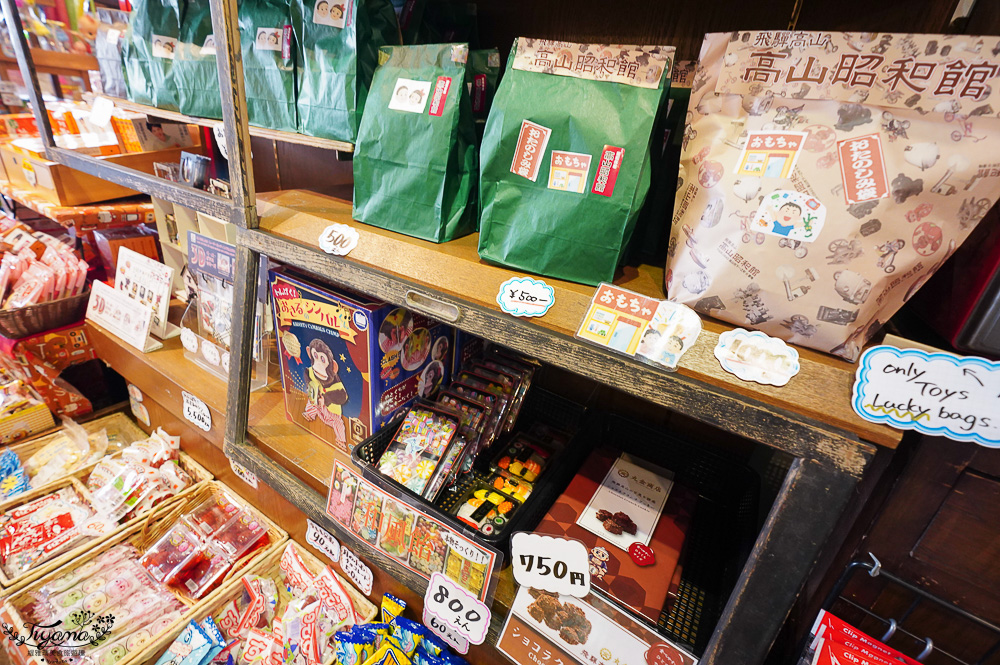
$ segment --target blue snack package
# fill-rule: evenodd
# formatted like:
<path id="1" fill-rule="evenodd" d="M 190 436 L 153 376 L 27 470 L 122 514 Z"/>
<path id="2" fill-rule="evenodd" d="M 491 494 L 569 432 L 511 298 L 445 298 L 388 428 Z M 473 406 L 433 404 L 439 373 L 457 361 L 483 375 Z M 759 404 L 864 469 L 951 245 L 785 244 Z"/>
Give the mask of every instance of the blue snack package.
<path id="1" fill-rule="evenodd" d="M 412 659 L 413 665 L 445 665 L 446 661 L 442 658 L 430 654 L 423 650 L 418 648 Z"/>
<path id="2" fill-rule="evenodd" d="M 156 661 L 156 665 L 165 665 L 169 663 L 176 665 L 198 665 L 212 645 L 212 641 L 199 624 L 195 621 L 191 621 L 161 657 Z"/>
<path id="3" fill-rule="evenodd" d="M 363 665 L 375 651 L 375 642 L 378 636 L 372 631 L 361 630 L 349 632 L 339 632 L 334 635 L 335 654 L 338 665 Z"/>
<path id="4" fill-rule="evenodd" d="M 401 616 L 397 616 L 392 622 L 394 626 L 392 637 L 395 642 L 399 645 L 401 649 L 408 657 L 412 657 L 416 650 L 419 644 L 424 638 L 427 632 L 424 625 Z"/>
<path id="5" fill-rule="evenodd" d="M 447 651 L 447 647 L 445 643 L 430 631 L 425 631 L 424 638 L 418 646 L 418 651 L 422 651 L 427 654 L 436 657 Z"/>
<path id="6" fill-rule="evenodd" d="M 226 645 L 225 638 L 213 619 L 209 616 L 202 620 L 199 625 L 211 641 L 211 645 L 208 651 L 198 665 L 209 665 L 212 661 L 223 649 Z"/>

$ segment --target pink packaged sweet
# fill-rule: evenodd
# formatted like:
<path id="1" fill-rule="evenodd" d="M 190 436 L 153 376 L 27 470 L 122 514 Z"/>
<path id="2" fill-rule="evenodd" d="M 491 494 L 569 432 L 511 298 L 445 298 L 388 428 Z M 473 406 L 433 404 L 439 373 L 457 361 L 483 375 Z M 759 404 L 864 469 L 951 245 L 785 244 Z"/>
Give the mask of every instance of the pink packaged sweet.
<path id="1" fill-rule="evenodd" d="M 1000 177 L 995 166 L 1000 143 L 1000 37 L 818 32 L 749 31 L 706 35 L 690 97 L 666 268 L 667 297 L 713 317 L 855 361 L 864 345 L 952 254 L 1000 197 Z"/>

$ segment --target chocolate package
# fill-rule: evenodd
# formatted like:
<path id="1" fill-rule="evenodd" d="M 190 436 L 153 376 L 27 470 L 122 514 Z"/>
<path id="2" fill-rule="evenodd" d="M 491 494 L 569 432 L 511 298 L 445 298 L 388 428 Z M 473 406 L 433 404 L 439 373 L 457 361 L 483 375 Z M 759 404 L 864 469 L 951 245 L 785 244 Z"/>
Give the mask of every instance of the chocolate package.
<path id="1" fill-rule="evenodd" d="M 962 243 L 1000 196 L 1000 167 L 995 156 L 1000 145 L 1000 39 L 957 35 L 945 36 L 879 33 L 751 32 L 707 34 L 692 85 L 667 262 L 667 296 L 702 313 L 854 361 L 864 345 Z"/>
<path id="2" fill-rule="evenodd" d="M 333 445 L 348 452 L 390 421 L 418 397 L 431 397 L 450 376 L 453 329 L 401 308 L 353 294 L 341 293 L 281 273 L 271 272 L 271 287 L 287 418 Z"/>

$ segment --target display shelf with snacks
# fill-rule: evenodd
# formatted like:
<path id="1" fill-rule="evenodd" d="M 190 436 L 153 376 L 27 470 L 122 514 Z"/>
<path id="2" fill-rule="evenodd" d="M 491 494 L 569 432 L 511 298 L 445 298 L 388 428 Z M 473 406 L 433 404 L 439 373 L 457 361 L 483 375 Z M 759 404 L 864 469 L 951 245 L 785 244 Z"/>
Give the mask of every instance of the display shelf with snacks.
<path id="1" fill-rule="evenodd" d="M 38 70 L 44 73 L 62 76 L 77 76 L 82 78 L 86 89 L 90 90 L 90 82 L 87 72 L 98 69 L 97 59 L 93 55 L 76 53 L 65 53 L 40 49 L 31 49 L 31 56 Z M 17 59 L 0 54 L 0 62 L 10 65 L 17 65 Z"/>
<path id="2" fill-rule="evenodd" d="M 461 524 L 432 523 L 428 515 L 416 518 L 411 510 L 434 483 L 411 485 L 405 480 L 419 474 L 424 482 L 435 477 L 452 446 L 433 451 L 434 459 L 422 448 L 403 465 L 372 471 L 377 460 L 384 463 L 390 445 L 407 446 L 399 434 L 428 412 L 433 421 L 434 409 L 421 403 L 398 421 L 374 408 L 376 397 L 366 396 L 357 400 L 369 406 L 368 419 L 341 409 L 352 382 L 337 378 L 337 362 L 346 363 L 351 350 L 333 352 L 328 343 L 311 347 L 286 329 L 275 335 L 279 363 L 295 364 L 294 371 L 282 371 L 282 379 L 298 378 L 298 395 L 275 384 L 251 393 L 251 372 L 258 330 L 261 326 L 257 286 L 267 283 L 261 267 L 261 256 L 280 263 L 280 270 L 297 271 L 337 289 L 349 291 L 353 302 L 376 302 L 370 309 L 404 308 L 429 320 L 424 332 L 438 325 L 451 325 L 459 332 L 480 336 L 489 343 L 539 361 L 546 369 L 564 373 L 567 392 L 593 390 L 613 403 L 641 404 L 636 409 L 659 423 L 712 435 L 696 444 L 643 428 L 620 415 L 611 415 L 587 398 L 578 402 L 591 410 L 581 414 L 580 439 L 573 439 L 574 463 L 566 462 L 566 477 L 561 477 L 553 509 L 541 519 L 542 528 L 568 534 L 580 523 L 556 512 L 574 498 L 575 482 L 583 476 L 568 475 L 580 463 L 604 470 L 623 458 L 600 457 L 600 444 L 614 437 L 630 437 L 629 444 L 638 442 L 658 453 L 671 454 L 667 463 L 687 492 L 679 489 L 671 494 L 676 503 L 669 514 L 673 525 L 685 523 L 687 510 L 701 514 L 683 542 L 693 560 L 678 568 L 680 541 L 671 549 L 658 540 L 659 553 L 673 565 L 673 574 L 640 591 L 656 598 L 649 604 L 621 600 L 622 590 L 601 589 L 616 600 L 615 610 L 597 611 L 607 617 L 627 614 L 655 628 L 660 639 L 673 641 L 705 664 L 762 663 L 843 513 L 849 507 L 863 477 L 885 469 L 879 464 L 903 439 L 899 431 L 861 418 L 850 406 L 856 367 L 805 348 L 798 351 L 799 372 L 782 387 L 742 381 L 723 369 L 712 350 L 733 327 L 701 316 L 702 332 L 697 344 L 685 352 L 675 373 L 633 360 L 578 338 L 576 333 L 587 316 L 595 287 L 546 277 L 554 301 L 543 317 L 516 318 L 505 312 L 496 295 L 507 281 L 524 274 L 486 261 L 481 256 L 497 260 L 505 239 L 488 238 L 498 230 L 483 221 L 482 231 L 437 245 L 354 221 L 352 202 L 294 189 L 258 196 L 255 189 L 250 151 L 250 136 L 351 153 L 352 144 L 311 138 L 289 132 L 248 127 L 249 108 L 242 67 L 258 67 L 267 56 L 240 45 L 241 11 L 235 0 L 210 0 L 212 33 L 216 47 L 221 98 L 222 140 L 230 168 L 231 198 L 196 191 L 54 147 L 51 129 L 43 113 L 38 122 L 49 159 L 225 221 L 237 226 L 228 384 L 185 361 L 180 340 L 167 340 L 161 350 L 146 354 L 138 352 L 98 326 L 92 326 L 96 345 L 109 363 L 144 392 L 156 395 L 163 407 L 178 414 L 193 397 L 203 403 L 210 415 L 208 429 L 198 435 L 219 450 L 257 482 L 267 485 L 309 519 L 341 539 L 377 570 L 380 584 L 394 584 L 417 599 L 429 589 L 429 577 L 410 567 L 415 558 L 402 544 L 380 532 L 383 523 L 403 533 L 415 531 L 418 523 L 423 526 L 424 560 L 447 572 L 449 549 L 437 543 L 444 528 L 458 527 L 454 533 L 479 546 L 476 534 L 487 520 L 496 518 L 487 502 L 499 508 L 524 486 L 504 474 L 497 492 L 483 487 L 484 496 L 463 497 L 469 507 Z M 526 120 L 521 129 L 530 139 L 523 168 L 515 170 L 506 152 L 501 159 L 484 148 L 482 157 L 483 207 L 495 206 L 499 197 L 491 187 L 508 186 L 511 176 L 526 178 L 535 185 L 521 183 L 528 209 L 537 201 L 535 213 L 565 218 L 558 221 L 598 226 L 619 224 L 630 234 L 638 213 L 630 208 L 627 222 L 617 218 L 611 198 L 618 177 L 617 162 L 624 152 L 650 154 L 648 147 L 659 140 L 653 133 L 660 77 L 665 67 L 650 66 L 648 55 L 665 62 L 672 50 L 649 47 L 641 66 L 653 85 L 645 87 L 626 81 L 629 107 L 652 106 L 653 112 L 622 119 L 622 125 L 642 125 L 629 136 L 628 148 L 598 144 L 591 207 L 581 207 L 574 216 L 551 202 L 558 196 L 585 193 L 593 155 L 553 151 L 552 160 L 584 157 L 582 175 L 563 169 L 565 177 L 537 178 L 543 161 L 532 161 L 541 131 L 545 131 L 539 152 L 545 155 L 545 144 L 553 130 Z M 590 630 L 585 611 L 578 604 L 573 610 L 550 595 L 532 593 L 533 601 L 525 601 L 526 589 L 516 590 L 510 570 L 492 570 L 496 578 L 473 589 L 494 606 L 487 645 L 497 645 L 504 616 L 519 603 L 531 603 L 525 610 L 539 624 L 538 614 L 569 645 L 578 645 Z M 627 262 L 614 276 L 615 285 L 656 301 L 665 298 L 664 284 L 671 280 L 662 267 Z M 359 373 L 367 379 L 393 377 L 417 371 L 403 362 L 378 355 L 371 345 L 381 324 L 369 325 L 366 320 L 365 348 L 356 352 L 369 363 Z M 761 507 L 755 482 L 733 451 L 752 451 L 780 467 L 780 481 Z M 341 464 L 360 489 L 347 508 L 351 524 L 360 510 L 364 529 L 357 529 L 331 517 L 330 503 L 337 489 Z M 608 542 L 625 532 L 634 535 L 638 526 L 631 516 L 601 508 L 595 512 L 596 527 L 584 530 Z M 274 103 L 275 123 L 285 127 L 296 122 L 295 81 L 286 68 L 273 79 L 292 86 L 274 93 L 294 97 Z M 31 57 L 24 40 L 15 29 L 14 48 L 36 112 L 43 107 Z M 402 91 L 397 87 L 378 91 L 393 110 L 423 114 L 408 107 L 425 102 L 430 90 Z M 437 76 L 437 98 L 429 115 L 444 115 L 443 101 L 454 77 L 462 75 L 454 49 L 437 49 L 446 61 L 450 54 L 449 75 Z M 166 119 L 218 127 L 220 122 L 115 99 L 121 108 Z M 321 247 L 333 224 L 345 225 L 357 239 L 346 256 L 336 255 L 338 247 Z M 732 173 L 715 162 L 707 162 L 699 182 L 707 190 Z M 575 77 L 561 92 L 573 101 L 596 89 L 587 76 Z M 396 209 L 396 219 L 378 220 L 380 226 L 399 228 L 420 214 L 416 207 Z M 547 75 L 540 49 L 533 51 L 539 58 L 507 76 Z M 482 579 L 487 566 L 470 558 L 455 563 L 470 578 Z M 372 154 L 360 154 L 358 161 L 364 175 L 377 184 L 384 174 L 368 162 Z M 451 437 L 457 429 L 458 415 L 438 413 L 435 423 Z M 823 310 L 824 323 L 841 326 L 851 312 Z M 602 268 L 610 276 L 624 249 L 601 256 Z M 784 230 L 783 248 L 793 248 L 787 254 L 801 260 L 805 254 Z M 922 154 L 912 155 L 922 172 L 936 153 L 926 145 Z M 794 302 L 793 272 L 781 268 L 789 302 Z M 556 117 L 549 124 L 563 123 L 566 112 L 557 101 L 546 111 Z M 622 587 L 643 587 L 639 577 L 622 576 Z M 684 33 L 685 57 L 694 57 L 694 40 Z M 739 145 L 742 127 L 733 122 L 731 148 Z M 424 173 L 428 191 L 445 178 Z M 628 551 L 635 566 L 642 566 L 642 548 L 635 554 L 619 545 L 622 552 Z M 459 134 L 475 125 L 450 117 Z M 865 299 L 854 288 L 846 294 L 836 291 L 844 300 Z M 14 0 L 1 0 L 8 15 L 17 17 Z M 356 189 L 370 198 L 379 198 L 379 183 L 370 189 Z M 645 188 L 623 180 L 619 187 L 631 187 L 645 198 Z M 937 248 L 932 237 L 921 237 L 921 249 Z M 471 169 L 467 161 L 459 179 L 468 185 Z M 581 125 L 578 138 L 586 144 L 591 128 Z M 651 39 L 629 43 L 665 43 L 653 29 Z M 436 239 L 447 237 L 457 229 L 437 228 Z M 394 53 L 386 51 L 384 64 L 399 65 Z M 509 470 L 512 461 L 500 455 L 496 464 Z M 318 375 L 313 368 L 314 355 L 324 357 Z M 733 266 L 743 265 L 741 255 L 727 255 Z M 658 662 L 652 649 L 642 655 L 648 663 Z M 518 464 L 527 460 L 537 464 L 534 447 Z M 900 198 L 885 185 L 882 198 Z M 406 488 L 396 487 L 386 478 L 401 470 L 394 478 Z M 615 552 L 614 562 L 628 564 L 621 552 Z M 692 247 L 697 243 L 687 226 L 683 226 Z M 356 460 L 350 458 L 348 438 L 355 446 Z M 250 107 L 261 103 L 260 94 L 250 98 Z M 357 316 L 362 306 L 344 307 Z M 784 161 L 782 167 L 791 172 L 794 161 Z M 802 119 L 783 117 L 792 127 Z M 721 213 L 721 208 L 708 204 L 705 210 Z M 719 222 L 708 215 L 706 229 Z M 809 198 L 801 196 L 794 200 L 809 206 Z M 600 604 L 607 600 L 601 593 L 593 594 Z M 692 260 L 699 263 L 704 255 L 695 252 Z M 799 8 L 789 8 L 796 23 Z M 352 342 L 354 332 L 341 325 Z M 674 237 L 674 250 L 685 241 Z M 669 651 L 665 651 L 659 662 L 668 662 Z M 465 148 L 472 134 L 461 136 Z M 641 458 L 651 466 L 661 460 Z M 778 233 L 777 210 L 771 210 Z M 472 220 L 466 215 L 459 223 L 468 225 Z M 281 31 L 269 34 L 277 43 Z M 696 158 L 695 165 L 704 160 L 708 152 Z M 573 255 L 576 264 L 588 259 Z M 713 134 L 703 130 L 701 141 Z M 530 246 L 531 238 L 517 240 Z M 580 279 L 591 285 L 600 280 Z M 573 253 L 562 248 L 556 255 Z M 517 110 L 517 117 L 532 115 Z M 756 190 L 743 203 L 756 198 Z M 664 210 L 652 213 L 670 217 Z M 958 142 L 969 132 L 959 132 Z M 333 367 L 333 376 L 322 370 Z M 595 34 L 609 34 L 602 27 Z M 786 16 L 777 22 L 784 28 Z M 307 422 L 318 421 L 315 430 Z M 491 550 L 499 555 L 502 545 Z M 300 63 L 305 72 L 310 63 Z M 441 219 L 432 222 L 447 226 Z M 423 189 L 421 181 L 413 189 Z M 752 98 L 748 103 L 756 111 Z"/>
<path id="3" fill-rule="evenodd" d="M 0 193 L 15 203 L 52 220 L 69 229 L 73 230 L 80 236 L 99 228 L 143 223 L 153 221 L 153 207 L 147 196 L 140 195 L 99 204 L 72 206 L 58 206 L 27 189 L 17 187 L 8 181 L 0 181 Z"/>
<path id="4" fill-rule="evenodd" d="M 254 126 L 248 126 L 250 136 L 279 142 L 290 143 L 347 153 L 353 152 L 354 148 L 353 144 L 347 142 L 321 138 L 293 132 L 283 131 Z M 152 117 L 161 118 L 165 120 L 194 124 L 215 129 L 222 127 L 223 121 L 186 115 L 178 112 L 161 109 L 119 98 L 107 97 L 115 106 L 125 110 L 142 113 Z"/>

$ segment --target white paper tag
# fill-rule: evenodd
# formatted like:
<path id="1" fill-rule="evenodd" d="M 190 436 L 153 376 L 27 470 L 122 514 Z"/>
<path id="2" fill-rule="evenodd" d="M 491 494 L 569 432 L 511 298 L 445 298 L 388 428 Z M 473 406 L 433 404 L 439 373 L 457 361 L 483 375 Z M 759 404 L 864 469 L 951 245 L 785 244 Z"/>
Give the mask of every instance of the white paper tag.
<path id="1" fill-rule="evenodd" d="M 372 594 L 373 580 L 373 575 L 371 569 L 355 555 L 352 551 L 345 547 L 341 547 L 341 557 L 340 564 L 343 571 L 366 596 Z"/>
<path id="2" fill-rule="evenodd" d="M 229 458 L 231 467 L 234 473 L 250 486 L 255 489 L 258 489 L 258 477 L 251 471 L 231 458 Z"/>
<path id="3" fill-rule="evenodd" d="M 199 348 L 199 338 L 195 332 L 189 328 L 183 327 L 181 332 L 180 339 L 184 348 L 191 353 L 197 353 Z"/>
<path id="4" fill-rule="evenodd" d="M 318 243 L 321 249 L 327 253 L 339 256 L 346 256 L 356 247 L 359 241 L 359 234 L 357 230 L 347 225 L 336 223 L 325 228 L 319 237 Z"/>
<path id="5" fill-rule="evenodd" d="M 149 334 L 152 317 L 152 309 L 143 305 L 100 281 L 94 281 L 87 309 L 86 318 L 104 327 L 117 336 L 140 351 L 144 351 Z"/>
<path id="6" fill-rule="evenodd" d="M 121 31 L 117 29 L 111 28 L 106 33 L 105 39 L 108 44 L 116 45 L 121 35 Z"/>
<path id="7" fill-rule="evenodd" d="M 332 562 L 338 562 L 341 557 L 341 546 L 337 538 L 313 521 L 307 518 L 307 526 L 306 539 L 307 543 L 324 553 Z"/>
<path id="8" fill-rule="evenodd" d="M 511 542 L 512 563 L 514 577 L 519 585 L 565 595 L 584 597 L 590 593 L 590 581 L 589 558 L 586 546 L 581 541 L 540 535 L 527 532 L 518 532 L 513 535 Z"/>
<path id="9" fill-rule="evenodd" d="M 114 109 L 114 103 L 109 99 L 105 97 L 98 97 L 93 104 L 89 117 L 89 121 L 96 126 L 104 128 L 110 124 L 112 113 Z"/>
<path id="10" fill-rule="evenodd" d="M 224 159 L 228 160 L 228 148 L 224 134 L 224 126 L 220 124 L 213 127 L 213 133 L 220 151 Z"/>
<path id="11" fill-rule="evenodd" d="M 144 397 L 141 391 L 138 387 L 131 383 L 127 383 L 127 388 L 130 398 L 138 402 L 143 402 Z"/>
<path id="12" fill-rule="evenodd" d="M 211 412 L 206 404 L 197 397 L 186 391 L 182 391 L 183 405 L 183 414 L 185 418 L 206 432 L 211 431 L 212 421 Z"/>
<path id="13" fill-rule="evenodd" d="M 425 605 L 423 609 L 422 622 L 425 626 L 446 643 L 461 654 L 467 654 L 470 646 L 468 639 L 458 633 L 434 614 L 428 611 Z"/>
<path id="14" fill-rule="evenodd" d="M 433 572 L 424 599 L 424 608 L 452 628 L 460 635 L 468 639 L 471 644 L 482 644 L 485 640 L 491 616 L 490 609 L 473 595 L 439 572 Z"/>
<path id="15" fill-rule="evenodd" d="M 1000 398 L 1000 364 L 977 357 L 965 357 L 943 352 L 928 353 L 919 349 L 900 349 L 890 346 L 876 346 L 865 351 L 860 358 L 852 403 L 854 410 L 864 419 L 902 429 L 913 429 L 928 434 L 963 441 L 971 441 L 990 448 L 1000 448 Z"/>
<path id="16" fill-rule="evenodd" d="M 526 277 L 509 279 L 500 286 L 496 300 L 504 312 L 519 317 L 539 317 L 545 315 L 554 302 L 554 289 L 542 281 Z"/>
<path id="17" fill-rule="evenodd" d="M 766 385 L 783 386 L 800 371 L 798 352 L 782 340 L 768 335 L 760 331 L 748 331 L 741 328 L 721 333 L 713 353 L 724 369 L 745 381 L 752 381 Z"/>
<path id="18" fill-rule="evenodd" d="M 130 397 L 130 408 L 131 412 L 138 422 L 142 423 L 144 426 L 149 427 L 151 426 L 149 413 L 147 407 L 139 401 L 136 400 Z"/>

